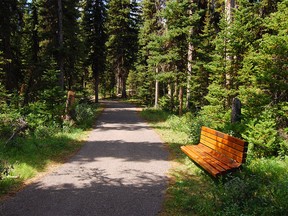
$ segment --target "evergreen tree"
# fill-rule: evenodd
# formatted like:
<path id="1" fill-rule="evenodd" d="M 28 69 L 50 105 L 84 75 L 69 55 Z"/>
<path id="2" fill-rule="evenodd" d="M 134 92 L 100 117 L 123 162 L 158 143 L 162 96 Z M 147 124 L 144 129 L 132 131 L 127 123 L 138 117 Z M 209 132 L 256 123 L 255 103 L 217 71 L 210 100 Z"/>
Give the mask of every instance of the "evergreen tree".
<path id="1" fill-rule="evenodd" d="M 38 7 L 37 2 L 34 0 L 27 4 L 24 17 L 25 26 L 23 35 L 24 39 L 23 44 L 23 52 L 26 60 L 25 63 L 25 72 L 24 83 L 25 87 L 24 92 L 24 100 L 23 102 L 25 106 L 31 101 L 35 100 L 37 96 L 37 85 L 40 80 L 42 68 L 41 66 L 41 62 L 39 54 L 40 50 L 40 43 L 39 32 L 38 25 L 39 27 Z"/>
<path id="2" fill-rule="evenodd" d="M 3 65 L 2 64 L 4 75 L 1 80 L 4 84 L 6 89 L 10 93 L 19 90 L 22 79 L 21 51 L 20 49 L 21 41 L 21 34 L 23 26 L 23 19 L 22 21 L 23 13 L 23 1 L 11 0 L 2 0 L 0 3 L 0 49 L 3 53 L 3 57 L 5 61 Z"/>
<path id="3" fill-rule="evenodd" d="M 117 90 L 117 94 L 121 94 L 123 98 L 127 97 L 126 88 L 126 83 L 129 71 L 133 66 L 137 51 L 138 24 L 137 3 L 134 1 L 124 0 L 120 1 L 116 0 L 111 0 L 108 5 L 109 10 L 108 11 L 107 30 L 108 40 L 106 44 L 107 48 L 107 58 L 110 69 L 116 76 Z"/>
<path id="4" fill-rule="evenodd" d="M 79 33 L 80 33 L 78 21 L 77 21 L 80 15 L 78 8 L 79 0 L 59 0 L 55 1 L 43 0 L 39 0 L 39 34 L 41 39 L 40 43 L 41 51 L 43 58 L 49 61 L 52 57 L 57 63 L 58 74 L 59 80 L 59 85 L 63 91 L 65 87 L 71 88 L 75 79 L 77 80 L 75 65 L 76 65 L 79 58 Z"/>
<path id="5" fill-rule="evenodd" d="M 183 104 L 183 89 L 186 85 L 186 83 L 184 84 L 186 74 L 187 64 L 187 55 L 188 39 L 191 27 L 192 21 L 192 16 L 188 16 L 189 12 L 192 6 L 189 0 L 185 1 L 178 2 L 178 1 L 171 0 L 167 1 L 165 9 L 163 12 L 164 17 L 166 21 L 167 29 L 167 43 L 169 44 L 167 48 L 167 53 L 165 57 L 166 64 L 168 64 L 172 74 L 171 73 L 172 82 L 169 86 L 175 85 L 172 90 L 172 92 L 174 88 L 175 95 L 179 102 L 178 110 L 180 115 L 182 114 Z M 174 108 L 174 97 L 171 93 L 171 108 L 175 109 Z"/>
<path id="6" fill-rule="evenodd" d="M 215 49 L 213 60 L 209 65 L 211 72 L 210 78 L 212 82 L 208 88 L 209 92 L 206 98 L 210 104 L 204 107 L 204 112 L 216 121 L 221 122 L 225 118 L 228 122 L 229 116 L 227 112 L 231 107 L 232 99 L 239 94 L 239 87 L 242 83 L 239 79 L 239 73 L 243 65 L 243 59 L 246 53 L 250 48 L 258 37 L 261 26 L 261 21 L 259 18 L 259 5 L 245 1 L 239 1 L 237 8 L 229 19 L 226 15 L 221 18 L 219 26 L 221 31 L 218 34 L 214 41 Z"/>
<path id="7" fill-rule="evenodd" d="M 275 109 L 274 116 L 277 120 L 278 127 L 287 127 L 288 123 L 287 109 L 288 93 L 288 84 L 287 80 L 288 74 L 287 66 L 288 60 L 287 56 L 288 52 L 288 39 L 287 32 L 288 26 L 287 17 L 288 1 L 286 0 L 278 4 L 278 11 L 265 18 L 263 27 L 266 29 L 263 37 L 253 42 L 255 45 L 250 49 L 244 60 L 244 65 L 239 77 L 242 83 L 240 94 L 243 99 L 242 99 L 245 103 L 248 117 L 258 116 L 261 112 L 268 107 L 271 109 Z"/>
<path id="8" fill-rule="evenodd" d="M 155 74 L 159 73 L 159 62 L 154 62 L 151 55 L 158 56 L 161 54 L 159 52 L 161 48 L 157 42 L 154 44 L 155 39 L 162 34 L 163 30 L 163 23 L 158 13 L 162 7 L 162 1 L 146 0 L 142 1 L 142 15 L 141 17 L 142 21 L 142 25 L 140 29 L 139 36 L 139 48 L 137 64 L 137 77 L 138 85 L 137 91 L 139 96 L 143 99 L 146 104 L 152 104 L 154 99 L 154 104 L 157 108 L 158 104 L 159 86 L 159 82 L 155 78 Z"/>
<path id="9" fill-rule="evenodd" d="M 84 7 L 83 28 L 85 36 L 85 43 L 88 55 L 86 60 L 85 65 L 92 65 L 93 76 L 94 82 L 95 102 L 98 103 L 99 93 L 99 79 L 102 73 L 102 77 L 105 69 L 105 49 L 106 35 L 104 26 L 106 19 L 106 13 L 105 2 L 102 0 L 87 0 L 87 1 Z"/>
<path id="10" fill-rule="evenodd" d="M 208 1 L 190 1 L 189 15 L 190 17 L 190 29 L 188 37 L 188 52 L 187 75 L 187 95 L 186 108 L 191 111 L 194 111 L 201 107 L 205 104 L 205 100 L 202 99 L 207 93 L 207 88 L 209 81 L 209 70 L 206 65 L 211 61 L 211 53 L 214 47 L 211 42 L 214 38 L 216 33 L 213 24 L 218 22 L 212 17 L 217 15 L 216 11 L 217 1 L 215 1 L 212 8 L 212 2 Z"/>

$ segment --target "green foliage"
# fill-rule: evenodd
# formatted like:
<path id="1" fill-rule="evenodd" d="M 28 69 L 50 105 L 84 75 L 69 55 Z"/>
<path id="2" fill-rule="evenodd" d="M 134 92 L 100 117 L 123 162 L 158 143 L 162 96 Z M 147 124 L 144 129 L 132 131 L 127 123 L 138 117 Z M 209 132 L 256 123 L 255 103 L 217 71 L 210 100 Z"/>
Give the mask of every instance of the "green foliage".
<path id="1" fill-rule="evenodd" d="M 167 119 L 169 115 L 170 114 L 160 109 L 155 109 L 149 108 L 151 109 L 145 109 L 141 112 L 141 116 L 145 119 L 152 122 L 163 122 L 163 121 L 167 120 Z"/>
<path id="2" fill-rule="evenodd" d="M 133 67 L 138 47 L 137 41 L 138 37 L 138 29 L 139 17 L 137 12 L 138 4 L 135 0 L 131 1 L 127 0 L 120 1 L 116 0 L 110 0 L 108 6 L 108 16 L 106 24 L 107 30 L 108 39 L 106 43 L 107 56 L 107 60 L 108 70 L 116 77 L 117 85 L 117 94 L 121 94 L 121 98 L 126 98 L 126 83 L 129 71 L 134 68 Z"/>
<path id="3" fill-rule="evenodd" d="M 97 109 L 97 105 L 88 104 L 84 103 L 83 103 L 76 105 L 75 110 L 76 118 L 76 122 L 79 126 L 83 128 L 87 128 L 91 127 L 93 123 L 95 120 L 96 113 Z"/>
<path id="4" fill-rule="evenodd" d="M 214 128 L 224 128 L 225 125 L 229 122 L 230 122 L 230 115 L 231 111 L 227 109 L 227 102 L 226 100 L 228 96 L 228 91 L 220 85 L 216 83 L 212 83 L 208 88 L 209 92 L 205 98 L 209 103 L 210 104 L 205 106 L 200 110 L 199 114 L 205 118 L 210 120 L 211 125 L 210 126 Z"/>
<path id="5" fill-rule="evenodd" d="M 188 137 L 190 142 L 193 144 L 198 144 L 200 140 L 200 134 L 202 125 L 203 126 L 211 127 L 211 120 L 204 116 L 199 115 L 195 116 L 194 116 L 190 113 L 186 113 L 186 114 L 180 117 L 175 115 L 171 115 L 167 120 L 167 122 L 172 130 L 185 133 Z"/>
<path id="6" fill-rule="evenodd" d="M 45 170 L 48 164 L 52 162 L 56 163 L 63 162 L 67 156 L 71 154 L 81 147 L 79 139 L 83 134 L 83 132 L 78 130 L 71 131 L 70 133 L 62 133 L 60 132 L 52 133 L 50 130 L 56 131 L 52 128 L 46 128 L 42 127 L 35 134 L 35 136 L 18 137 L 13 141 L 17 142 L 17 145 L 9 146 L 9 148 L 5 147 L 4 142 L 0 141 L 0 158 L 2 158 L 9 163 L 13 164 L 14 169 L 12 169 L 10 174 L 18 178 L 5 178 L 0 181 L 1 190 L 0 195 L 11 192 L 21 186 L 24 181 L 35 176 L 39 172 L 41 172 Z M 41 134 L 40 130 L 42 130 Z"/>
<path id="7" fill-rule="evenodd" d="M 279 148 L 278 153 L 280 157 L 284 157 L 288 155 L 288 128 L 286 128 L 286 131 L 280 131 L 280 135 Z"/>
<path id="8" fill-rule="evenodd" d="M 245 131 L 242 135 L 244 139 L 248 141 L 250 154 L 256 157 L 264 157 L 273 156 L 277 155 L 277 150 L 279 150 L 279 144 L 277 138 L 276 122 L 272 115 L 273 114 L 269 111 L 263 111 L 261 117 L 256 119 L 253 119 L 246 125 L 247 127 Z"/>
<path id="9" fill-rule="evenodd" d="M 189 129 L 189 137 L 190 139 L 193 144 L 198 144 L 200 140 L 201 126 L 211 127 L 212 123 L 211 119 L 210 118 L 206 116 L 199 115 L 197 116 L 196 116 L 190 120 Z"/>
<path id="10" fill-rule="evenodd" d="M 191 124 L 193 120 L 201 122 L 200 116 L 195 117 L 188 114 L 180 118 L 174 115 L 167 116 L 166 121 L 155 121 L 156 117 L 150 118 L 152 114 L 158 116 L 162 113 L 159 111 L 144 110 L 147 116 L 146 120 L 153 122 L 153 125 L 161 135 L 161 137 L 169 147 L 171 154 L 174 160 L 181 164 L 173 168 L 170 173 L 173 177 L 173 181 L 170 185 L 167 192 L 167 198 L 164 204 L 164 215 L 228 215 L 268 215 L 285 215 L 288 210 L 288 206 L 287 202 L 288 196 L 288 160 L 287 156 L 282 159 L 276 157 L 256 159 L 250 157 L 246 164 L 245 163 L 242 170 L 224 177 L 216 181 L 210 177 L 189 160 L 180 150 L 180 146 L 184 144 L 183 138 L 183 133 L 178 133 L 185 128 L 182 124 Z M 210 119 L 202 119 L 206 126 Z M 170 125 L 166 128 L 162 125 Z M 198 136 L 195 131 L 195 137 Z"/>
<path id="11" fill-rule="evenodd" d="M 170 111 L 174 111 L 172 110 L 171 109 L 171 104 L 172 106 L 171 101 L 171 97 L 167 95 L 166 95 L 162 97 L 161 97 L 158 102 L 159 108 L 160 108 L 167 112 Z"/>
<path id="12" fill-rule="evenodd" d="M 53 122 L 53 119 L 51 111 L 53 110 L 49 110 L 46 103 L 38 101 L 39 102 L 31 103 L 26 107 L 25 108 L 25 113 L 27 113 L 26 117 L 27 123 L 28 121 L 29 126 L 32 130 L 37 129 L 37 128 L 48 124 Z"/>
<path id="13" fill-rule="evenodd" d="M 42 139 L 46 139 L 53 136 L 61 131 L 59 125 L 55 124 L 56 125 L 50 124 L 51 125 L 43 124 L 39 124 L 35 129 L 33 133 L 33 134 L 35 137 L 35 138 L 40 140 Z"/>
<path id="14" fill-rule="evenodd" d="M 175 115 L 172 115 L 168 118 L 167 122 L 170 126 L 173 131 L 177 131 L 187 133 L 185 134 L 189 134 L 190 130 L 190 122 L 192 119 L 192 117 L 190 113 L 188 113 L 180 117 Z"/>
<path id="15" fill-rule="evenodd" d="M 270 99 L 265 93 L 266 92 L 261 89 L 257 87 L 249 86 L 251 87 L 242 86 L 239 90 L 239 99 L 240 99 L 243 106 L 242 112 L 246 119 L 251 119 L 260 117 L 262 111 L 265 107 L 265 105 L 269 103 Z"/>
<path id="16" fill-rule="evenodd" d="M 22 136 L 17 135 L 12 141 L 11 145 L 5 145 L 6 140 L 13 133 L 13 124 L 21 116 L 19 110 L 15 110 L 7 108 L 0 119 L 2 124 L 4 122 L 10 130 L 6 138 L 3 134 L 3 125 L 1 125 L 0 154 L 0 168 L 2 180 L 0 182 L 0 195 L 11 192 L 15 189 L 19 188 L 24 181 L 34 176 L 39 172 L 43 172 L 51 162 L 56 163 L 63 162 L 70 155 L 80 148 L 81 144 L 81 140 L 84 134 L 83 129 L 78 129 L 90 127 L 95 120 L 95 116 L 96 110 L 99 111 L 97 107 L 85 104 L 78 106 L 79 112 L 77 112 L 81 125 L 78 126 L 70 122 L 65 122 L 61 125 L 53 120 L 52 115 L 45 105 L 45 103 L 37 102 L 25 108 L 23 112 L 27 114 L 25 120 L 29 123 L 30 132 L 26 133 Z M 8 172 L 14 178 L 3 178 L 3 174 L 7 175 Z M 14 169 L 12 170 L 10 164 L 13 164 Z"/>
<path id="17" fill-rule="evenodd" d="M 12 135 L 13 131 L 15 128 L 15 124 L 17 120 L 18 119 L 22 116 L 21 115 L 18 110 L 17 110 L 12 107 L 10 107 L 6 104 L 4 104 L 4 105 L 0 107 L 0 137 L 3 138 L 8 138 Z"/>
<path id="18" fill-rule="evenodd" d="M 286 200 L 288 197 L 287 182 L 287 172 L 284 170 L 287 169 L 288 161 L 286 160 L 283 161 L 275 159 L 260 159 L 262 160 L 257 160 L 245 167 L 242 173 L 228 181 L 218 185 L 213 185 L 212 190 L 213 196 L 215 197 L 217 213 L 214 215 L 285 215 L 288 207 Z"/>
<path id="19" fill-rule="evenodd" d="M 10 164 L 6 162 L 8 161 L 0 160 L 0 181 L 4 179 L 4 178 L 10 174 L 14 167 Z"/>

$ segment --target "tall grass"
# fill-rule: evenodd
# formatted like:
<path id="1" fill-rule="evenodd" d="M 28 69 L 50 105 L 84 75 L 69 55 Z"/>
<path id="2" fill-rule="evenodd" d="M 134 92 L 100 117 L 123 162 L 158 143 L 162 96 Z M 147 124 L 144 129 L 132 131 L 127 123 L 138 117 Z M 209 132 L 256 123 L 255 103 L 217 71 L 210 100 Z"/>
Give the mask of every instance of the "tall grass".
<path id="1" fill-rule="evenodd" d="M 167 191 L 167 194 L 162 215 L 228 215 L 268 215 L 287 215 L 288 209 L 288 158 L 287 156 L 282 159 L 276 157 L 256 159 L 252 157 L 244 164 L 243 169 L 235 173 L 228 175 L 217 181 L 206 173 L 192 162 L 185 154 L 180 151 L 180 146 L 186 143 L 191 143 L 195 137 L 200 135 L 197 131 L 192 132 L 191 130 L 196 130 L 201 125 L 209 122 L 189 115 L 178 117 L 159 110 L 153 111 L 144 110 L 142 117 L 151 122 L 151 126 L 155 128 L 169 147 L 175 165 L 170 172 L 171 182 Z"/>

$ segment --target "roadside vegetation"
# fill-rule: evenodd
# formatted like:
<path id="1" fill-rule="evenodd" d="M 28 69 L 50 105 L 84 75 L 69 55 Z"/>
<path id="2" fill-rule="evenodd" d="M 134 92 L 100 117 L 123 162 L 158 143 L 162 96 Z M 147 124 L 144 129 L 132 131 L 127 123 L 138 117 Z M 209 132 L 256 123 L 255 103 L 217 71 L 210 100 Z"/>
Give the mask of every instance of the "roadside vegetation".
<path id="1" fill-rule="evenodd" d="M 267 215 L 286 215 L 288 211 L 288 205 L 287 201 L 288 197 L 288 157 L 284 155 L 272 156 L 268 154 L 269 148 L 253 148 L 253 137 L 256 132 L 260 133 L 261 130 L 245 127 L 249 133 L 244 130 L 245 138 L 250 141 L 248 153 L 248 160 L 244 165 L 242 170 L 216 180 L 194 164 L 180 149 L 181 145 L 194 143 L 195 145 L 199 140 L 201 125 L 213 124 L 206 116 L 186 114 L 180 117 L 174 115 L 158 109 L 144 109 L 141 114 L 157 131 L 167 144 L 172 155 L 172 160 L 174 165 L 170 173 L 171 178 L 162 215 Z M 223 126 L 216 128 L 227 133 L 233 134 L 231 128 Z M 269 127 L 265 124 L 267 128 L 263 130 L 263 135 L 258 137 L 257 142 L 264 142 L 259 138 L 263 136 L 265 132 L 269 138 Z M 278 149 L 282 153 L 283 150 L 279 144 Z M 211 125 L 215 128 L 216 125 Z"/>
<path id="2" fill-rule="evenodd" d="M 67 114 L 65 110 L 66 91 L 77 89 L 77 93 L 93 95 L 97 104 L 99 97 L 133 96 L 146 106 L 159 108 L 162 110 L 145 110 L 142 114 L 163 134 L 163 138 L 169 145 L 173 156 L 180 165 L 173 173 L 174 181 L 169 190 L 166 206 L 167 215 L 287 215 L 288 185 L 287 181 L 288 131 L 288 34 L 288 0 L 240 0 L 236 2 L 217 0 L 194 1 L 190 0 L 177 1 L 173 0 L 109 0 L 56 0 L 13 0 L 0 2 L 0 187 L 0 194 L 4 194 L 12 188 L 44 169 L 49 162 L 55 162 L 78 149 L 79 141 L 73 137 L 81 137 L 82 130 L 90 127 L 95 111 L 87 101 L 78 101 L 68 111 L 73 120 L 66 121 L 62 116 Z M 197 143 L 201 124 L 246 140 L 249 144 L 248 159 L 242 171 L 220 182 L 215 182 L 205 175 L 184 156 L 178 147 L 186 143 Z M 230 124 L 231 106 L 237 97 L 242 103 L 242 123 Z M 237 183 L 229 185 L 232 180 Z M 24 171 L 19 171 L 22 166 Z"/>
<path id="3" fill-rule="evenodd" d="M 47 102 L 39 102 L 30 106 L 20 109 L 10 104 L 9 109 L 6 105 L 0 106 L 1 111 L 0 120 L 0 197 L 6 194 L 12 193 L 16 191 L 28 180 L 46 171 L 49 167 L 58 165 L 64 162 L 76 152 L 80 149 L 87 134 L 87 132 L 92 126 L 98 113 L 102 110 L 100 106 L 82 100 L 75 103 L 74 108 L 75 112 L 73 118 L 69 120 L 64 120 L 61 111 L 65 108 L 54 106 L 59 112 L 50 107 L 47 110 Z M 25 128 L 20 124 L 26 124 Z M 11 139 L 12 134 L 16 135 Z M 22 131 L 18 129 L 22 127 Z"/>

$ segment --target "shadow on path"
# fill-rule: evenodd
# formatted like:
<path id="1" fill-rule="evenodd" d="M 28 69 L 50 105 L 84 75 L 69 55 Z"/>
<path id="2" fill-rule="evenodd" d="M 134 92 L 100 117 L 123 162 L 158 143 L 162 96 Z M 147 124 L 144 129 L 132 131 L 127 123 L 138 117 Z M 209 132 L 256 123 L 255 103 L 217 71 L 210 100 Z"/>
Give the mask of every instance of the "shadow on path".
<path id="1" fill-rule="evenodd" d="M 168 161 L 168 152 L 163 148 L 163 144 L 157 134 L 147 126 L 138 115 L 136 109 L 132 105 L 111 101 L 104 101 L 105 109 L 97 121 L 95 129 L 91 133 L 86 143 L 76 156 L 72 158 L 65 164 L 43 178 L 29 186 L 14 197 L 7 200 L 0 204 L 0 215 L 19 215 L 23 216 L 38 215 L 103 215 L 107 216 L 121 215 L 125 216 L 134 215 L 157 215 L 160 211 L 168 181 L 167 174 L 170 165 Z"/>

